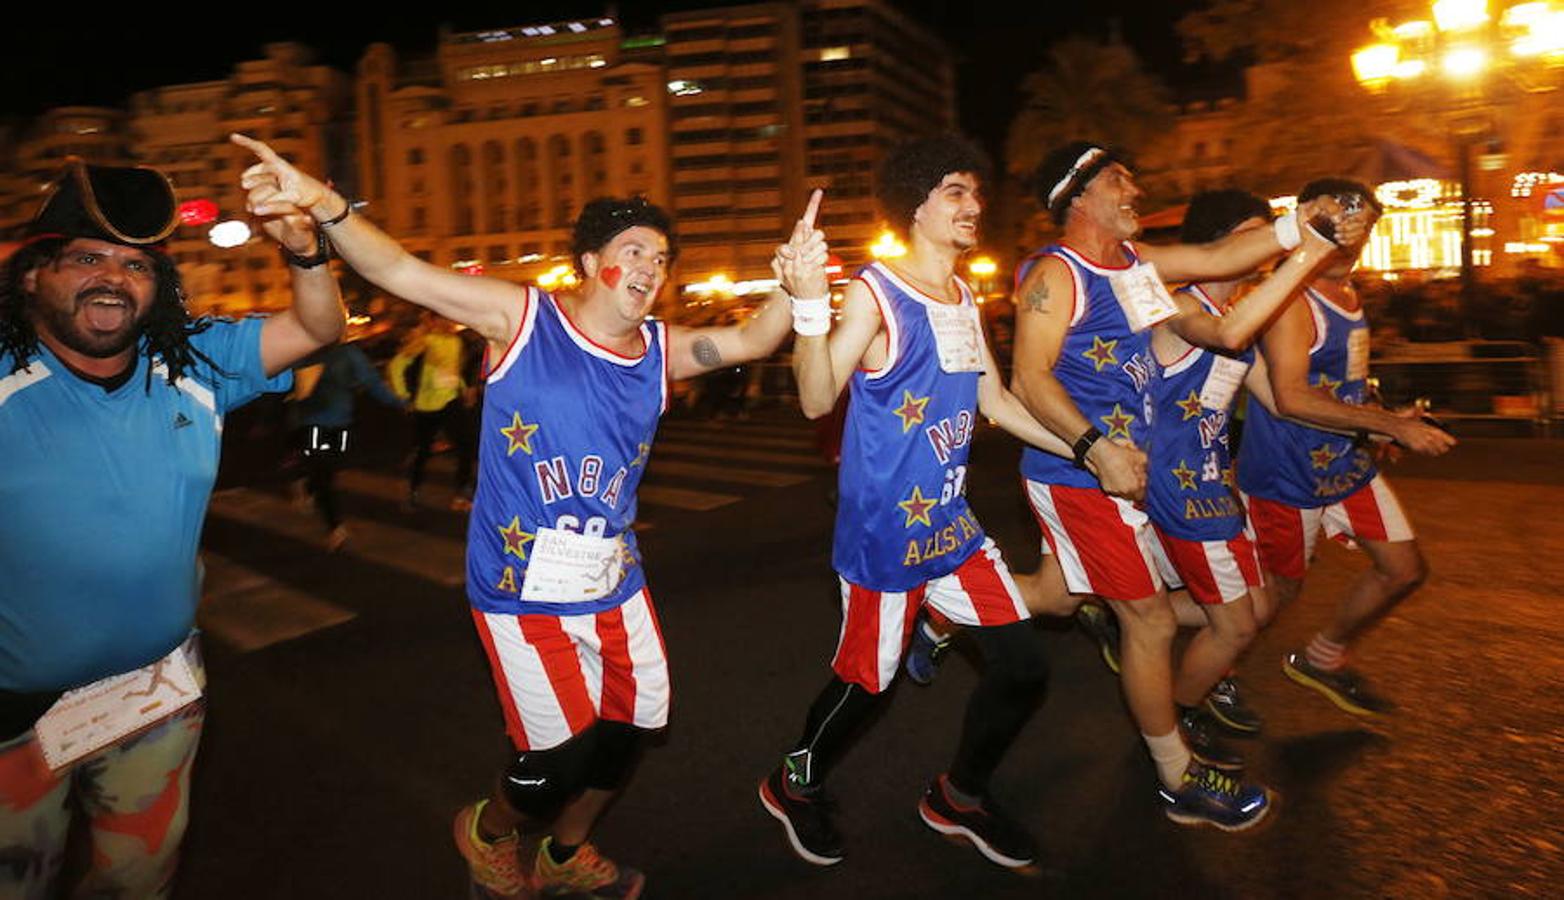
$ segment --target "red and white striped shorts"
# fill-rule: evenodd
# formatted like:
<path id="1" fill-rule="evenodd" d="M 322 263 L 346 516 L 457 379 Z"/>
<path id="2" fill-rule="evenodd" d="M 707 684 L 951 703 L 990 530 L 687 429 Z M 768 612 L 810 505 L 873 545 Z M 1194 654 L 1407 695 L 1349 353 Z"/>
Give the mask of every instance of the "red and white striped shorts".
<path id="1" fill-rule="evenodd" d="M 1400 504 L 1383 475 L 1377 474 L 1370 482 L 1336 503 L 1324 507 L 1300 508 L 1272 500 L 1242 494 L 1256 540 L 1259 557 L 1266 572 L 1297 580 L 1302 579 L 1313 556 L 1319 532 L 1322 526 L 1327 537 L 1386 542 L 1405 542 L 1416 538 Z"/>
<path id="2" fill-rule="evenodd" d="M 647 729 L 663 728 L 668 719 L 671 691 L 664 643 L 648 591 L 644 588 L 620 606 L 600 613 L 572 616 L 495 614 L 472 610 L 474 621 L 490 663 L 509 735 L 517 751 L 544 750 L 561 745 L 600 719 L 626 723 Z"/>
<path id="3" fill-rule="evenodd" d="M 1154 526 L 1171 573 L 1164 573 L 1164 579 L 1172 586 L 1180 582 L 1197 604 L 1216 605 L 1233 602 L 1247 595 L 1250 588 L 1263 585 L 1257 553 L 1251 536 L 1245 531 L 1230 540 L 1197 541 L 1177 538 Z"/>
<path id="4" fill-rule="evenodd" d="M 986 536 L 981 547 L 951 573 L 902 592 L 875 591 L 840 579 L 843 620 L 831 668 L 843 681 L 856 684 L 875 694 L 890 686 L 910 641 L 919 608 L 927 605 L 951 621 L 962 626 L 999 626 L 1025 620 L 1031 616 L 995 542 Z"/>
<path id="5" fill-rule="evenodd" d="M 1070 593 L 1094 594 L 1106 599 L 1124 601 L 1145 599 L 1157 594 L 1164 584 L 1156 560 L 1160 551 L 1147 515 L 1127 501 L 1109 496 L 1096 488 L 1079 488 L 1025 480 L 1028 499 L 1046 540 L 1046 549 L 1058 557 Z"/>

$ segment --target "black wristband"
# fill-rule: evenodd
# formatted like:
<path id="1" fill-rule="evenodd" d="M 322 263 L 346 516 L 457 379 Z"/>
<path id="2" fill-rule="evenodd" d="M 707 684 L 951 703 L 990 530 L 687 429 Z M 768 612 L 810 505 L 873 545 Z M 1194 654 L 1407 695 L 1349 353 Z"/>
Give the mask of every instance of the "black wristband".
<path id="1" fill-rule="evenodd" d="M 285 246 L 279 246 L 285 262 L 291 267 L 301 269 L 311 269 L 327 263 L 331 258 L 331 251 L 323 232 L 317 227 L 316 232 L 316 250 L 312 255 L 305 257 L 294 253 Z"/>
<path id="2" fill-rule="evenodd" d="M 352 203 L 343 197 L 345 204 L 344 210 L 336 216 L 318 223 L 319 227 L 323 229 L 330 228 L 340 223 L 349 217 L 352 212 Z"/>
<path id="3" fill-rule="evenodd" d="M 1090 450 L 1103 436 L 1099 429 L 1094 426 L 1089 426 L 1087 430 L 1075 441 L 1072 447 L 1075 465 L 1080 468 L 1086 468 L 1086 456 Z"/>

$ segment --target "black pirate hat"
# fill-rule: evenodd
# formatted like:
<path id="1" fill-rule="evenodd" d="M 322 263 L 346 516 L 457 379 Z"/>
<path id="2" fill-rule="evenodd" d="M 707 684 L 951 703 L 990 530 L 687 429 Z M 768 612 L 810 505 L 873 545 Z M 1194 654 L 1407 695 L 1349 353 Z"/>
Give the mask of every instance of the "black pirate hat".
<path id="1" fill-rule="evenodd" d="M 92 238 L 133 246 L 143 246 L 161 243 L 174 231 L 178 224 L 175 195 L 171 183 L 160 171 L 146 167 L 117 167 L 90 165 L 76 157 L 68 157 L 64 171 L 49 190 L 27 230 L 30 236 L 54 235 Z"/>

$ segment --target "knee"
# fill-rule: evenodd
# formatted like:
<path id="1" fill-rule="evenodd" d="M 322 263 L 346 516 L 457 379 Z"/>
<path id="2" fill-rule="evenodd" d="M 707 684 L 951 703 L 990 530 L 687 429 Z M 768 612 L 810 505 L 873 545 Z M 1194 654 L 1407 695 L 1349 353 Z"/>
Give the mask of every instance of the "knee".
<path id="1" fill-rule="evenodd" d="M 1231 614 L 1212 617 L 1211 624 L 1213 635 L 1224 644 L 1240 650 L 1246 647 L 1254 640 L 1259 627 L 1253 611 L 1242 612 L 1237 610 L 1225 610 Z"/>
<path id="2" fill-rule="evenodd" d="M 1028 620 L 1003 626 L 975 629 L 972 633 L 983 655 L 985 664 L 985 676 L 999 678 L 1019 689 L 1030 690 L 1040 689 L 1046 682 L 1049 672 L 1048 660 L 1041 636 Z"/>
<path id="3" fill-rule="evenodd" d="M 1422 555 L 1414 550 L 1405 560 L 1398 561 L 1385 569 L 1381 574 L 1390 593 L 1398 595 L 1408 593 L 1420 587 L 1428 578 L 1429 568 Z"/>
<path id="4" fill-rule="evenodd" d="M 584 784 L 586 788 L 613 792 L 619 790 L 625 783 L 639 758 L 644 732 L 632 724 L 609 721 L 601 721 L 592 727 L 597 731 L 595 745 L 585 771 Z"/>
<path id="5" fill-rule="evenodd" d="M 596 747 L 596 733 L 590 729 L 562 745 L 542 751 L 525 751 L 516 755 L 504 772 L 501 782 L 505 797 L 513 807 L 527 817 L 538 820 L 551 820 L 563 805 L 582 788 Z"/>
<path id="6" fill-rule="evenodd" d="M 1146 600 L 1130 602 L 1114 602 L 1112 606 L 1119 619 L 1125 640 L 1146 644 L 1169 644 L 1174 637 L 1178 627 L 1177 618 L 1171 604 L 1163 597 L 1154 597 Z"/>

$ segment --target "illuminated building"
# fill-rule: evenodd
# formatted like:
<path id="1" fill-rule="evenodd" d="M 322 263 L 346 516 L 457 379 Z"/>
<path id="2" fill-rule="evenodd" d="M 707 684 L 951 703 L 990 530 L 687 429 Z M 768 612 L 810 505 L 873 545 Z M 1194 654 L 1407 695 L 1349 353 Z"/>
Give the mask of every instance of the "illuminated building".
<path id="1" fill-rule="evenodd" d="M 239 185 L 239 174 L 254 161 L 251 153 L 228 142 L 227 135 L 238 131 L 264 141 L 307 171 L 333 173 L 341 182 L 348 173 L 339 158 L 340 126 L 348 104 L 347 80 L 337 71 L 314 63 L 312 51 L 296 43 L 267 44 L 264 59 L 240 62 L 229 79 L 161 87 L 137 93 L 130 100 L 131 145 L 139 162 L 162 170 L 173 182 L 178 201 L 213 200 L 223 220 L 243 219 L 245 194 Z M 242 245 L 224 249 L 210 239 L 211 224 L 178 228 L 168 245 L 179 266 L 195 310 L 236 312 L 285 308 L 290 301 L 290 278 L 273 242 L 258 233 Z"/>
<path id="2" fill-rule="evenodd" d="M 433 59 L 403 61 L 384 43 L 370 46 L 358 63 L 355 88 L 358 143 L 359 196 L 367 203 L 362 210 L 417 255 L 436 264 L 518 280 L 532 280 L 568 258 L 572 222 L 585 202 L 601 195 L 643 195 L 659 205 L 668 203 L 665 130 L 666 89 L 660 64 L 624 50 L 625 38 L 614 19 L 596 19 L 442 34 Z"/>
<path id="3" fill-rule="evenodd" d="M 36 213 L 43 192 L 57 175 L 66 156 L 77 156 L 93 164 L 126 165 L 132 161 L 126 114 L 122 110 L 94 107 L 61 107 L 46 112 L 20 131 L 11 146 L 5 148 L 5 164 L 0 173 L 0 230 L 11 229 L 24 224 Z"/>

